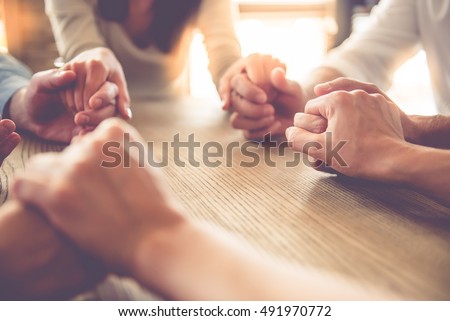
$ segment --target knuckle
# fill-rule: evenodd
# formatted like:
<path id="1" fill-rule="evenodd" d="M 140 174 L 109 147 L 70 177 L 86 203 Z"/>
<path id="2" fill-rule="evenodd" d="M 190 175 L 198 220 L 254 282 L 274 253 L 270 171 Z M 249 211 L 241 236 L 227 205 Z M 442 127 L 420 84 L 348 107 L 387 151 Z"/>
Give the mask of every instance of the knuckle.
<path id="1" fill-rule="evenodd" d="M 100 56 L 105 57 L 110 55 L 111 54 L 111 50 L 109 48 L 103 47 L 101 47 L 97 49 Z"/>
<path id="2" fill-rule="evenodd" d="M 369 96 L 368 95 L 368 93 L 366 91 L 359 89 L 352 91 L 352 93 L 355 97 L 355 98 L 359 99 L 365 97 Z"/>
<path id="3" fill-rule="evenodd" d="M 71 187 L 70 181 L 61 176 L 61 178 L 54 182 L 49 188 L 49 192 L 50 196 L 48 201 L 51 207 L 64 207 L 64 204 L 70 199 L 71 199 L 74 193 Z"/>
<path id="4" fill-rule="evenodd" d="M 336 91 L 331 94 L 332 99 L 333 97 L 334 102 L 338 104 L 339 105 L 346 105 L 349 101 L 351 98 L 349 93 L 345 91 Z"/>
<path id="5" fill-rule="evenodd" d="M 321 133 L 325 132 L 328 126 L 327 122 L 324 120 L 319 120 L 321 121 L 317 121 L 315 125 L 315 132 L 317 133 Z"/>
<path id="6" fill-rule="evenodd" d="M 75 71 L 78 71 L 85 68 L 85 62 L 81 61 L 76 61 L 72 63 L 71 64 L 71 69 Z"/>
<path id="7" fill-rule="evenodd" d="M 86 63 L 89 69 L 95 72 L 101 72 L 105 70 L 106 70 L 105 64 L 101 61 L 97 59 L 91 59 L 86 62 L 88 63 Z"/>
<path id="8" fill-rule="evenodd" d="M 69 179 L 66 180 L 68 181 L 73 181 L 69 178 L 75 178 L 82 177 L 89 173 L 89 167 L 87 162 L 86 159 L 80 157 L 77 159 L 73 159 L 68 167 L 66 171 L 66 174 Z"/>
<path id="9" fill-rule="evenodd" d="M 380 92 L 379 88 L 374 84 L 370 83 L 367 86 L 369 91 L 373 92 L 374 93 Z"/>
<path id="10" fill-rule="evenodd" d="M 348 82 L 348 78 L 346 77 L 339 77 L 335 79 L 336 80 L 332 82 L 335 83 L 340 84 L 342 85 L 347 83 Z"/>
<path id="11" fill-rule="evenodd" d="M 118 118 L 110 118 L 104 122 L 103 133 L 103 135 L 109 138 L 119 137 L 123 135 L 125 132 L 124 125 L 124 121 Z"/>
<path id="12" fill-rule="evenodd" d="M 375 100 L 380 102 L 385 101 L 385 97 L 382 95 L 378 93 L 373 94 L 371 95 Z"/>

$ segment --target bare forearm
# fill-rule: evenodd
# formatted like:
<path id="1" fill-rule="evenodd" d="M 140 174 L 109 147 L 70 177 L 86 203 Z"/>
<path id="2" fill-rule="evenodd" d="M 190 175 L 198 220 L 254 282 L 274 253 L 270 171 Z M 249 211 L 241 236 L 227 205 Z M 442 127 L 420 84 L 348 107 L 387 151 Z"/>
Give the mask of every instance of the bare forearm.
<path id="1" fill-rule="evenodd" d="M 450 151 L 421 146 L 410 144 L 404 144 L 403 149 L 398 149 L 397 156 L 390 161 L 391 171 L 388 176 L 394 178 L 398 182 L 410 186 L 421 192 L 430 196 L 447 205 L 450 205 Z"/>
<path id="2" fill-rule="evenodd" d="M 44 219 L 33 210 L 15 202 L 9 202 L 2 206 L 0 214 L 0 299 L 6 300 L 17 299 L 60 299 L 69 298 L 91 286 L 100 279 L 102 273 L 99 267 L 90 259 L 80 254 L 64 239 L 52 229 Z"/>
<path id="3" fill-rule="evenodd" d="M 416 139 L 413 143 L 425 146 L 433 147 L 437 148 L 450 149 L 450 116 L 436 115 L 438 116 L 410 116 L 411 121 L 415 124 L 415 135 Z"/>
<path id="4" fill-rule="evenodd" d="M 142 246 L 133 273 L 137 280 L 152 289 L 171 299 L 184 300 L 314 300 L 388 298 L 390 297 L 376 292 L 368 292 L 348 282 L 325 273 L 297 268 L 256 255 L 253 250 L 240 243 L 235 242 L 224 235 L 187 222 L 184 226 L 166 236 L 150 239 L 147 244 Z"/>
<path id="5" fill-rule="evenodd" d="M 314 91 L 314 87 L 319 84 L 325 83 L 344 76 L 343 74 L 338 71 L 338 70 L 326 67 L 320 67 L 316 69 L 309 74 L 307 79 L 304 85 L 304 90 L 306 101 L 316 98 Z"/>

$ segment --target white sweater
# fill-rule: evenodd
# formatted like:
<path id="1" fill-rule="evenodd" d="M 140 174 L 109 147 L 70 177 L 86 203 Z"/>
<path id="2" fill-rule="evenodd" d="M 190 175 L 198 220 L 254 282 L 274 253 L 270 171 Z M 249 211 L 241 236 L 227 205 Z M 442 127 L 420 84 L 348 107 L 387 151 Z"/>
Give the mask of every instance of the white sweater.
<path id="1" fill-rule="evenodd" d="M 372 15 L 370 25 L 367 30 L 350 37 L 344 44 L 330 53 L 326 60 L 325 65 L 336 69 L 347 76 L 374 83 L 386 90 L 390 85 L 393 73 L 403 62 L 422 48 L 426 51 L 436 105 L 441 114 L 450 114 L 450 0 L 383 0 Z"/>
<path id="2" fill-rule="evenodd" d="M 97 0 L 46 0 L 46 10 L 52 25 L 58 49 L 62 57 L 67 61 L 83 51 L 97 47 L 108 47 L 113 51 L 124 69 L 130 93 L 133 98 L 141 97 L 154 99 L 187 92 L 188 86 L 187 75 L 189 49 L 193 34 L 192 28 L 187 28 L 174 50 L 168 54 L 163 53 L 153 46 L 143 49 L 138 48 L 129 37 L 119 23 L 104 20 L 95 14 Z M 232 18 L 232 8 L 229 0 L 203 0 L 196 25 L 204 36 L 204 42 L 207 49 L 209 60 L 209 67 L 213 80 L 217 86 L 222 75 L 229 66 L 240 57 L 240 45 L 235 35 Z"/>

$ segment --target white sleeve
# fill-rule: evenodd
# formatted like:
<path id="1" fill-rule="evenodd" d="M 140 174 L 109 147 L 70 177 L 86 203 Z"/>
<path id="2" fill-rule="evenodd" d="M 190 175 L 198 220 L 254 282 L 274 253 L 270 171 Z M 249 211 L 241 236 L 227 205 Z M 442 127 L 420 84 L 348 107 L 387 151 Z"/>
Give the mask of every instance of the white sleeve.
<path id="1" fill-rule="evenodd" d="M 352 36 L 340 46 L 329 53 L 323 65 L 337 70 L 347 77 L 351 77 L 363 81 L 374 83 L 384 90 L 388 89 L 391 83 L 393 74 L 398 67 L 407 59 L 415 54 L 419 49 L 420 37 L 418 29 L 416 0 L 382 0 L 378 7 L 374 8 L 369 25 L 366 29 Z"/>
<path id="2" fill-rule="evenodd" d="M 71 59 L 80 53 L 86 50 L 98 47 L 105 46 L 105 42 L 98 29 L 95 13 L 95 2 L 92 0 L 45 0 L 46 12 L 50 20 L 55 38 L 57 47 L 60 54 L 66 61 Z"/>
<path id="3" fill-rule="evenodd" d="M 235 33 L 233 19 L 233 13 L 231 1 L 227 0 L 203 0 L 198 19 L 198 26 L 204 37 L 204 42 L 208 53 L 209 61 L 209 69 L 213 79 L 214 83 L 218 86 L 221 77 L 232 63 L 241 58 L 241 50 L 240 45 Z"/>

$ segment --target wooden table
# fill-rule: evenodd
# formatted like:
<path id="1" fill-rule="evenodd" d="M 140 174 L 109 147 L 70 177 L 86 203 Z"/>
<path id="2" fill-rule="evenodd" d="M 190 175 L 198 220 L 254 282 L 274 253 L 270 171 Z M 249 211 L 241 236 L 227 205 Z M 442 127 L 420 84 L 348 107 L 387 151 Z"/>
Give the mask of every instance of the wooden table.
<path id="1" fill-rule="evenodd" d="M 339 177 L 317 172 L 303 165 L 286 167 L 286 159 L 292 160 L 294 154 L 290 151 L 282 158 L 274 149 L 270 155 L 278 166 L 272 167 L 262 164 L 247 168 L 238 165 L 242 162 L 251 160 L 234 148 L 232 166 L 208 167 L 203 164 L 198 167 L 188 165 L 184 168 L 174 165 L 173 153 L 169 153 L 169 166 L 163 168 L 174 192 L 185 207 L 188 214 L 195 219 L 209 222 L 213 226 L 227 230 L 236 237 L 247 240 L 259 251 L 291 262 L 341 274 L 365 284 L 373 284 L 407 299 L 450 299 L 450 209 L 408 189 Z M 191 133 L 203 145 L 212 141 L 218 142 L 225 148 L 234 142 L 246 143 L 240 133 L 230 128 L 226 117 L 217 104 L 206 100 L 185 99 L 181 100 L 135 104 L 133 123 L 147 141 L 154 142 L 156 153 L 160 153 L 161 141 L 172 142 L 178 132 L 181 140 L 186 140 Z M 9 197 L 7 186 L 16 172 L 22 169 L 31 155 L 41 152 L 61 150 L 62 146 L 43 142 L 26 137 L 21 144 L 3 165 L 1 173 L 1 200 Z M 151 297 L 131 282 L 113 279 L 98 287 L 93 293 L 102 299 L 146 299 Z M 202 149 L 196 148 L 195 160 L 202 161 Z M 266 150 L 254 146 L 254 150 L 262 157 Z M 187 162 L 188 151 L 182 149 L 180 155 Z"/>

